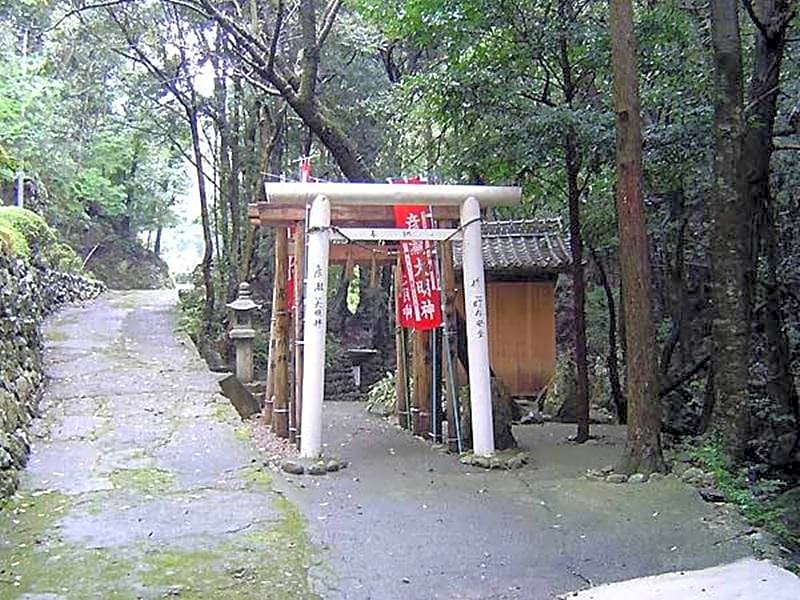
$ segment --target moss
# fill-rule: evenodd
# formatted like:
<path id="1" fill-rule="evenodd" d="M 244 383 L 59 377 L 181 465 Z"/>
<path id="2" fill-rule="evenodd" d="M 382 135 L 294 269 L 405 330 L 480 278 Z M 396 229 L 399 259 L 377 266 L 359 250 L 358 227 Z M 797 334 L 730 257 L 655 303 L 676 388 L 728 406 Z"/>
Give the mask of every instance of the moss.
<path id="1" fill-rule="evenodd" d="M 272 476 L 259 467 L 250 466 L 242 469 L 242 474 L 245 480 L 252 483 L 264 486 L 269 486 L 272 482 Z"/>
<path id="2" fill-rule="evenodd" d="M 174 595 L 187 599 L 224 598 L 234 600 L 269 598 L 277 600 L 313 599 L 318 597 L 312 592 L 307 572 L 313 556 L 305 522 L 297 508 L 281 496 L 274 501 L 280 517 L 277 522 L 269 524 L 257 523 L 243 531 L 232 534 L 221 543 L 213 541 L 203 548 L 203 540 L 192 540 L 202 546 L 187 549 L 141 544 L 104 549 L 94 549 L 62 541 L 56 522 L 73 507 L 71 498 L 54 492 L 15 498 L 5 504 L 0 521 L 0 598 L 15 597 L 26 594 L 54 594 L 70 598 L 118 598 L 122 599 Z"/>
<path id="3" fill-rule="evenodd" d="M 155 495 L 167 491 L 173 487 L 174 481 L 174 476 L 169 472 L 164 470 L 153 468 L 148 469 L 119 469 L 112 472 L 110 478 L 115 487 L 130 490 L 145 495 Z"/>
<path id="4" fill-rule="evenodd" d="M 249 429 L 247 425 L 241 425 L 235 429 L 234 433 L 234 437 L 238 440 L 243 441 L 247 441 L 251 438 L 251 434 Z"/>
<path id="5" fill-rule="evenodd" d="M 305 523 L 296 507 L 280 496 L 275 503 L 281 517 L 277 523 L 236 534 L 225 543 L 201 549 L 157 549 L 146 555 L 141 579 L 147 588 L 167 594 L 174 594 L 186 599 L 198 599 L 220 597 L 233 600 L 267 598 L 278 600 L 310 599 L 319 597 L 312 592 L 308 576 L 308 569 L 311 558 L 311 547 L 308 541 Z"/>
<path id="6" fill-rule="evenodd" d="M 60 330 L 56 329 L 51 329 L 45 333 L 44 337 L 46 341 L 57 342 L 65 341 L 70 338 L 67 334 Z"/>
<path id="7" fill-rule="evenodd" d="M 233 414 L 233 410 L 231 406 L 226 401 L 220 400 L 217 403 L 216 401 L 212 410 L 212 416 L 217 422 L 225 423 L 229 421 Z"/>
<path id="8" fill-rule="evenodd" d="M 130 561 L 108 550 L 76 547 L 62 541 L 55 526 L 56 522 L 72 508 L 72 498 L 52 492 L 37 493 L 14 497 L 0 508 L 3 517 L 0 521 L 0 597 L 9 598 L 28 593 L 39 594 L 51 593 L 76 598 L 136 598 L 136 593 L 123 591 L 131 587 L 126 582 L 134 572 Z"/>

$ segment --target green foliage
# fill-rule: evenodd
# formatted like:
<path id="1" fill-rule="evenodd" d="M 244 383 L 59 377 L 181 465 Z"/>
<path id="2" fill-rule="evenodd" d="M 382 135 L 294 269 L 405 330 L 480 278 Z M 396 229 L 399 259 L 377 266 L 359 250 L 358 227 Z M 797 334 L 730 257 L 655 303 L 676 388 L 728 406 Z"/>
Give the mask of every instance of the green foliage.
<path id="1" fill-rule="evenodd" d="M 83 272 L 83 262 L 72 247 L 67 244 L 61 242 L 57 242 L 50 245 L 44 249 L 43 253 L 46 263 L 54 269 L 64 272 L 77 274 Z"/>
<path id="2" fill-rule="evenodd" d="M 195 289 L 183 291 L 179 294 L 179 315 L 177 328 L 191 337 L 196 340 L 198 336 L 203 329 L 203 319 L 204 303 L 202 295 Z"/>
<path id="3" fill-rule="evenodd" d="M 693 450 L 692 459 L 704 469 L 714 474 L 716 485 L 728 501 L 736 505 L 751 525 L 761 527 L 794 545 L 800 546 L 800 535 L 789 530 L 781 518 L 786 510 L 775 503 L 774 494 L 787 486 L 784 481 L 773 479 L 763 479 L 749 483 L 747 469 L 732 470 L 720 446 L 712 441 L 710 441 Z"/>
<path id="4" fill-rule="evenodd" d="M 368 411 L 384 415 L 390 414 L 394 411 L 397 396 L 396 389 L 395 377 L 394 373 L 387 372 L 384 377 L 379 380 L 372 385 L 367 392 L 366 401 L 366 407 Z"/>
<path id="5" fill-rule="evenodd" d="M 44 220 L 41 216 L 29 210 L 16 207 L 0 207 L 0 243 L 6 252 L 27 260 L 36 257 L 45 265 L 53 269 L 70 273 L 82 273 L 82 261 L 70 246 L 62 242 L 58 241 L 56 233 Z"/>
<path id="6" fill-rule="evenodd" d="M 57 243 L 54 232 L 39 215 L 31 211 L 14 207 L 0 207 L 0 235 L 13 253 L 19 257 L 30 258 L 33 254 L 42 252 L 48 247 Z"/>
<path id="7" fill-rule="evenodd" d="M 170 208 L 187 187 L 181 151 L 187 140 L 171 112 L 155 109 L 142 81 L 147 75 L 115 51 L 117 41 L 99 12 L 86 13 L 79 23 L 70 19 L 51 31 L 46 24 L 57 18 L 61 3 L 36 3 L 35 7 L 9 9 L 12 18 L 0 24 L 0 40 L 6 42 L 0 53 L 0 183 L 10 181 L 17 169 L 22 169 L 38 197 L 34 199 L 47 221 L 63 231 L 83 231 L 99 216 L 111 222 L 120 234 L 135 238 L 139 232 L 168 226 L 176 219 Z M 18 40 L 31 38 L 23 50 Z M 34 36 L 30 31 L 49 31 Z M 7 194 L 11 186 L 2 188 Z"/>

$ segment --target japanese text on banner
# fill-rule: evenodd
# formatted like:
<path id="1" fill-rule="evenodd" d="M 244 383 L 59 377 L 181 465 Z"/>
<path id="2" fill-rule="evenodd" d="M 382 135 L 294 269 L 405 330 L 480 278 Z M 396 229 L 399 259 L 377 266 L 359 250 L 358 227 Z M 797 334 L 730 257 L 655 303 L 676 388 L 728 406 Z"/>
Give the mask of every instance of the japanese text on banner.
<path id="1" fill-rule="evenodd" d="M 440 286 L 436 271 L 435 258 L 435 247 L 433 241 L 416 241 L 400 242 L 401 256 L 401 287 L 398 300 L 398 321 L 402 327 L 420 330 L 434 329 L 442 323 Z M 411 229 L 427 229 L 433 227 L 428 207 L 422 206 L 399 205 L 394 207 L 395 223 L 398 228 Z"/>

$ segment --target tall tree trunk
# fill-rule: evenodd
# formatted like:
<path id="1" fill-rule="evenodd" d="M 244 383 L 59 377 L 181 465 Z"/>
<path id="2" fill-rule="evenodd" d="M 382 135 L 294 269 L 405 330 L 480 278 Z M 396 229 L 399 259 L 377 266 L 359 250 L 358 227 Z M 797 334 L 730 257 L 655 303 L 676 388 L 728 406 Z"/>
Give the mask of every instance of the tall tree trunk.
<path id="1" fill-rule="evenodd" d="M 621 466 L 625 472 L 644 472 L 661 471 L 664 467 L 660 438 L 660 405 L 658 397 L 658 380 L 655 350 L 656 344 L 651 302 L 651 276 L 643 198 L 641 124 L 636 45 L 633 26 L 633 10 L 631 0 L 610 0 L 610 24 L 616 122 L 616 164 L 617 178 L 616 201 L 620 243 L 620 259 L 624 293 L 625 315 L 636 315 L 626 325 L 628 358 L 627 373 L 628 429 L 626 449 Z"/>
<path id="2" fill-rule="evenodd" d="M 669 194 L 671 231 L 668 235 L 668 245 L 670 245 L 670 237 L 674 248 L 674 256 L 672 260 L 668 260 L 667 275 L 668 282 L 667 299 L 667 309 L 669 313 L 671 324 L 670 332 L 664 345 L 659 363 L 662 383 L 666 383 L 669 379 L 669 372 L 675 349 L 679 344 L 681 349 L 679 370 L 683 370 L 687 361 L 683 360 L 686 355 L 685 341 L 687 337 L 686 332 L 686 317 L 688 298 L 685 277 L 685 235 L 688 219 L 684 216 L 685 210 L 685 195 L 683 189 L 680 187 Z"/>
<path id="3" fill-rule="evenodd" d="M 153 251 L 155 255 L 160 257 L 161 251 L 161 244 L 162 238 L 163 226 L 159 224 L 157 227 L 155 239 L 154 244 Z"/>
<path id="4" fill-rule="evenodd" d="M 719 437 L 728 456 L 735 461 L 744 457 L 749 431 L 748 381 L 751 281 L 751 211 L 743 193 L 741 166 L 743 126 L 742 71 L 738 0 L 712 0 L 712 34 L 715 68 L 715 132 L 714 187 L 710 202 L 711 236 L 712 354 L 715 398 L 712 429 Z"/>
<path id="5" fill-rule="evenodd" d="M 568 186 L 570 242 L 572 265 L 575 330 L 574 350 L 576 374 L 576 419 L 577 423 L 576 442 L 583 444 L 589 437 L 588 361 L 587 356 L 585 305 L 585 281 L 583 259 L 583 245 L 580 221 L 580 193 L 578 183 L 578 174 L 579 168 L 573 135 L 568 133 L 565 142 L 566 169 Z"/>
<path id="6" fill-rule="evenodd" d="M 616 304 L 606 270 L 595 249 L 590 246 L 590 251 L 597 267 L 605 294 L 609 321 L 608 334 L 608 346 L 607 367 L 612 399 L 616 412 L 617 418 L 620 424 L 627 424 L 627 412 L 626 401 L 623 394 L 619 374 L 617 332 Z"/>
<path id="7" fill-rule="evenodd" d="M 201 212 L 201 220 L 204 243 L 204 251 L 201 264 L 205 291 L 204 323 L 211 323 L 213 318 L 215 305 L 215 298 L 212 274 L 212 261 L 214 249 L 210 221 L 202 151 L 201 147 L 197 109 L 193 105 L 186 111 L 189 122 L 198 183 L 198 190 Z"/>
<path id="8" fill-rule="evenodd" d="M 233 99 L 231 109 L 232 116 L 229 129 L 230 165 L 228 196 L 228 200 L 231 222 L 231 241 L 230 245 L 231 257 L 230 261 L 231 265 L 239 265 L 241 260 L 242 244 L 241 234 L 243 217 L 241 208 L 240 195 L 241 157 L 240 153 L 241 127 L 241 120 L 240 116 L 242 92 L 241 83 L 238 76 L 233 76 Z M 237 273 L 233 268 L 230 276 L 234 290 L 239 282 L 233 282 Z"/>
<path id="9" fill-rule="evenodd" d="M 790 346 L 785 330 L 781 304 L 780 283 L 778 271 L 779 262 L 775 204 L 770 185 L 770 163 L 774 147 L 772 143 L 782 65 L 786 42 L 786 32 L 791 12 L 792 0 L 758 0 L 755 7 L 748 2 L 746 6 L 757 26 L 754 35 L 754 56 L 748 94 L 748 122 L 744 137 L 741 171 L 745 173 L 747 200 L 758 224 L 763 253 L 765 258 L 765 305 L 762 320 L 766 337 L 766 360 L 768 371 L 767 391 L 781 413 L 775 416 L 794 420 L 795 432 L 800 421 L 800 407 L 789 360 Z M 756 264 L 758 245 L 754 243 L 752 265 Z M 788 456 L 774 458 L 780 462 L 786 461 Z"/>
<path id="10" fill-rule="evenodd" d="M 583 245 L 580 216 L 580 191 L 578 179 L 581 166 L 574 128 L 570 126 L 566 129 L 564 141 L 565 161 L 565 169 L 569 210 L 569 222 L 573 285 L 573 296 L 575 329 L 574 352 L 576 375 L 576 414 L 577 428 L 575 442 L 584 443 L 589 437 L 588 371 L 585 312 L 585 283 L 583 259 Z M 573 81 L 573 70 L 569 56 L 567 34 L 566 30 L 561 33 L 559 41 L 559 58 L 566 104 L 571 108 L 575 93 L 575 85 Z M 559 3 L 559 16 L 566 25 L 571 19 L 574 8 L 570 0 Z"/>

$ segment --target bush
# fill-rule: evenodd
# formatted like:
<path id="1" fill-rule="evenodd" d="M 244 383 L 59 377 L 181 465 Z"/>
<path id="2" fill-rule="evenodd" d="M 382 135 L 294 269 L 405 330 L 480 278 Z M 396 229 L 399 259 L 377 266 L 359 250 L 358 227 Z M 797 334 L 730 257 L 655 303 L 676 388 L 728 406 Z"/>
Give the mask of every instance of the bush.
<path id="1" fill-rule="evenodd" d="M 50 246 L 57 243 L 56 237 L 53 231 L 39 215 L 27 209 L 15 207 L 0 207 L 0 226 L 11 239 L 11 249 L 17 256 L 29 258 L 34 254 L 43 252 Z"/>
<path id="2" fill-rule="evenodd" d="M 69 245 L 60 242 L 56 242 L 43 250 L 43 256 L 47 265 L 56 270 L 69 273 L 78 274 L 83 273 L 82 263 L 81 259 Z"/>
<path id="3" fill-rule="evenodd" d="M 27 209 L 15 207 L 0 207 L 0 250 L 8 254 L 29 260 L 35 257 L 42 261 L 44 265 L 55 270 L 76 274 L 83 274 L 82 262 L 74 250 L 68 245 L 58 241 L 54 230 L 48 226 L 44 219 L 37 214 Z"/>
<path id="4" fill-rule="evenodd" d="M 396 394 L 395 377 L 393 373 L 387 372 L 385 376 L 370 387 L 367 393 L 366 406 L 368 411 L 385 416 L 392 414 L 396 401 Z"/>

